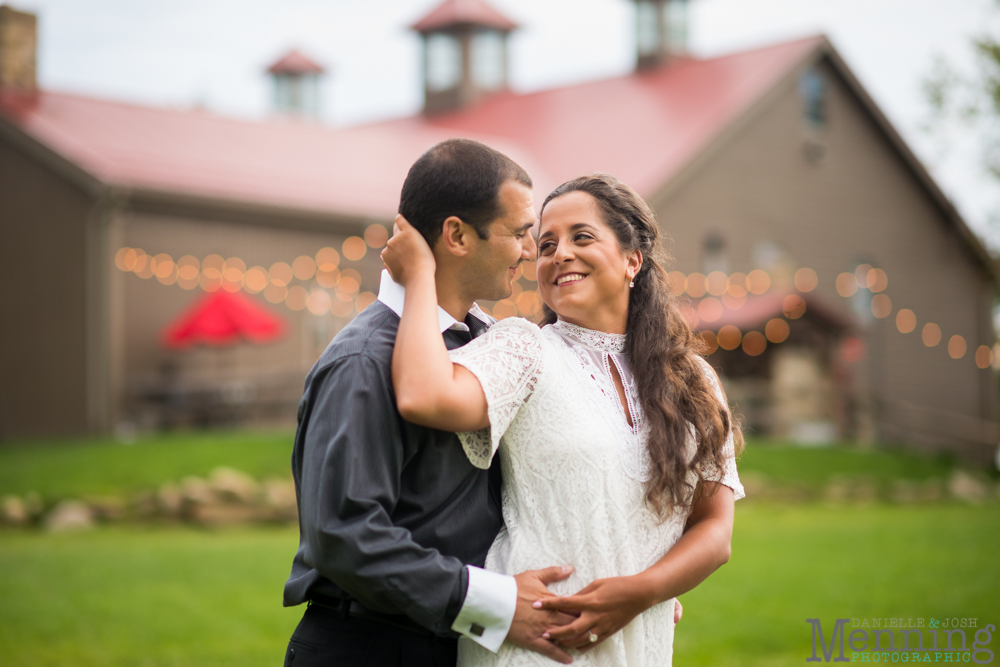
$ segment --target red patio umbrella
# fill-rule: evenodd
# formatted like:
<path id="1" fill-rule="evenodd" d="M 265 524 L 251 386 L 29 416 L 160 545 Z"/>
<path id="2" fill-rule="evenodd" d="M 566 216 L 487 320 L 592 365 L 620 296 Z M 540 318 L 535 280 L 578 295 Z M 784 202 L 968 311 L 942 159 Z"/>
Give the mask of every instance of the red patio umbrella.
<path id="1" fill-rule="evenodd" d="M 242 293 L 232 293 L 219 289 L 206 295 L 164 328 L 162 335 L 163 345 L 172 348 L 186 348 L 196 344 L 215 346 L 226 346 L 243 339 L 259 344 L 276 341 L 284 335 L 286 329 L 284 321 L 278 316 Z"/>

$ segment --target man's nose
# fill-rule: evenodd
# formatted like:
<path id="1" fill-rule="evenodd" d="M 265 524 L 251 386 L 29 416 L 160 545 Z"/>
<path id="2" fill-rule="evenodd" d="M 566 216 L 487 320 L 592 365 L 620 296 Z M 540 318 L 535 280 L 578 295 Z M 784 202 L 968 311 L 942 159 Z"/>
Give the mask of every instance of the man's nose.
<path id="1" fill-rule="evenodd" d="M 525 241 L 522 245 L 521 259 L 527 261 L 533 261 L 536 259 L 537 251 L 536 243 L 531 233 L 529 232 L 524 235 Z"/>

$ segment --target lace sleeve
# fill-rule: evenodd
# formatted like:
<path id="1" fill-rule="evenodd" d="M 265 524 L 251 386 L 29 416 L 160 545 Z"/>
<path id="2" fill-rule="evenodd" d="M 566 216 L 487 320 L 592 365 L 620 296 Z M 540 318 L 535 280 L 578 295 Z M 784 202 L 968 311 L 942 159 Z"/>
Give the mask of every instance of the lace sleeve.
<path id="1" fill-rule="evenodd" d="M 537 383 L 542 363 L 542 339 L 540 329 L 535 325 L 521 318 L 509 318 L 494 325 L 483 335 L 466 345 L 450 352 L 452 361 L 465 367 L 477 377 L 486 396 L 490 426 L 479 431 L 458 434 L 469 461 L 478 468 L 485 469 L 489 467 L 501 439 L 520 408 L 531 396 Z"/>
<path id="2" fill-rule="evenodd" d="M 723 454 L 726 460 L 721 472 L 712 464 L 706 465 L 703 474 L 704 480 L 719 482 L 731 488 L 734 492 L 735 501 L 745 497 L 745 491 L 739 479 L 736 465 L 734 440 L 732 431 L 729 432 L 723 446 Z M 718 378 L 713 368 L 705 359 L 697 357 L 718 401 L 728 412 L 728 406 Z"/>

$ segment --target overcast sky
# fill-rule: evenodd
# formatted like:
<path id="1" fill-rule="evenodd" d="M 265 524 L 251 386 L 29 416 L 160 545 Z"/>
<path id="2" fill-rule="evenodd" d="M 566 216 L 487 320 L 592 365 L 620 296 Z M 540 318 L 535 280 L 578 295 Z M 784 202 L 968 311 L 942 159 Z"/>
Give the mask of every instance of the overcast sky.
<path id="1" fill-rule="evenodd" d="M 263 118 L 269 111 L 270 87 L 263 69 L 290 47 L 298 47 L 329 68 L 323 95 L 323 118 L 331 124 L 344 125 L 418 112 L 422 102 L 418 38 L 406 29 L 440 0 L 33 0 L 5 0 L 17 7 L 40 14 L 39 78 L 44 87 L 153 104 L 186 107 L 199 104 L 221 113 Z M 920 88 L 938 54 L 959 68 L 971 66 L 969 38 L 998 23 L 995 0 L 691 0 L 691 48 L 697 56 L 710 56 L 822 32 L 828 35 L 856 74 L 956 203 L 974 229 L 985 236 L 991 212 L 1000 211 L 1000 188 L 980 174 L 977 143 L 958 129 L 936 136 L 921 130 L 929 115 Z M 627 73 L 634 63 L 633 4 L 628 0 L 491 0 L 493 5 L 523 25 L 511 43 L 511 82 L 515 89 L 525 91 Z M 989 232 L 993 246 L 1000 248 L 1000 233 Z"/>

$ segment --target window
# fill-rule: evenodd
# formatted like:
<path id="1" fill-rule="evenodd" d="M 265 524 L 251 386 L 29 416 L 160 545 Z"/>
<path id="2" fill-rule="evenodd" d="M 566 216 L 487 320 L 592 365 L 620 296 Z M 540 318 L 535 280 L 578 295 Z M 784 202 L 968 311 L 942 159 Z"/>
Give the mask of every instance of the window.
<path id="1" fill-rule="evenodd" d="M 667 35 L 670 50 L 676 53 L 685 53 L 688 38 L 687 29 L 688 24 L 687 17 L 687 0 L 668 0 L 664 17 L 663 34 Z"/>
<path id="2" fill-rule="evenodd" d="M 826 84 L 822 75 L 815 69 L 809 69 L 800 77 L 799 88 L 803 103 L 803 113 L 806 123 L 813 128 L 821 128 L 825 126 L 827 120 L 826 97 Z"/>
<path id="3" fill-rule="evenodd" d="M 503 35 L 496 31 L 486 31 L 474 35 L 472 43 L 472 59 L 474 80 L 479 87 L 486 90 L 496 90 L 502 87 L 504 83 L 504 68 L 505 60 Z"/>
<path id="4" fill-rule="evenodd" d="M 656 3 L 650 0 L 640 0 L 636 3 L 637 37 L 637 45 L 639 54 L 644 55 L 656 54 L 659 50 L 660 44 L 660 24 L 658 7 Z"/>
<path id="5" fill-rule="evenodd" d="M 432 90 L 447 90 L 458 84 L 462 76 L 461 48 L 457 39 L 450 35 L 438 33 L 428 36 L 426 43 L 426 65 L 427 87 Z"/>

